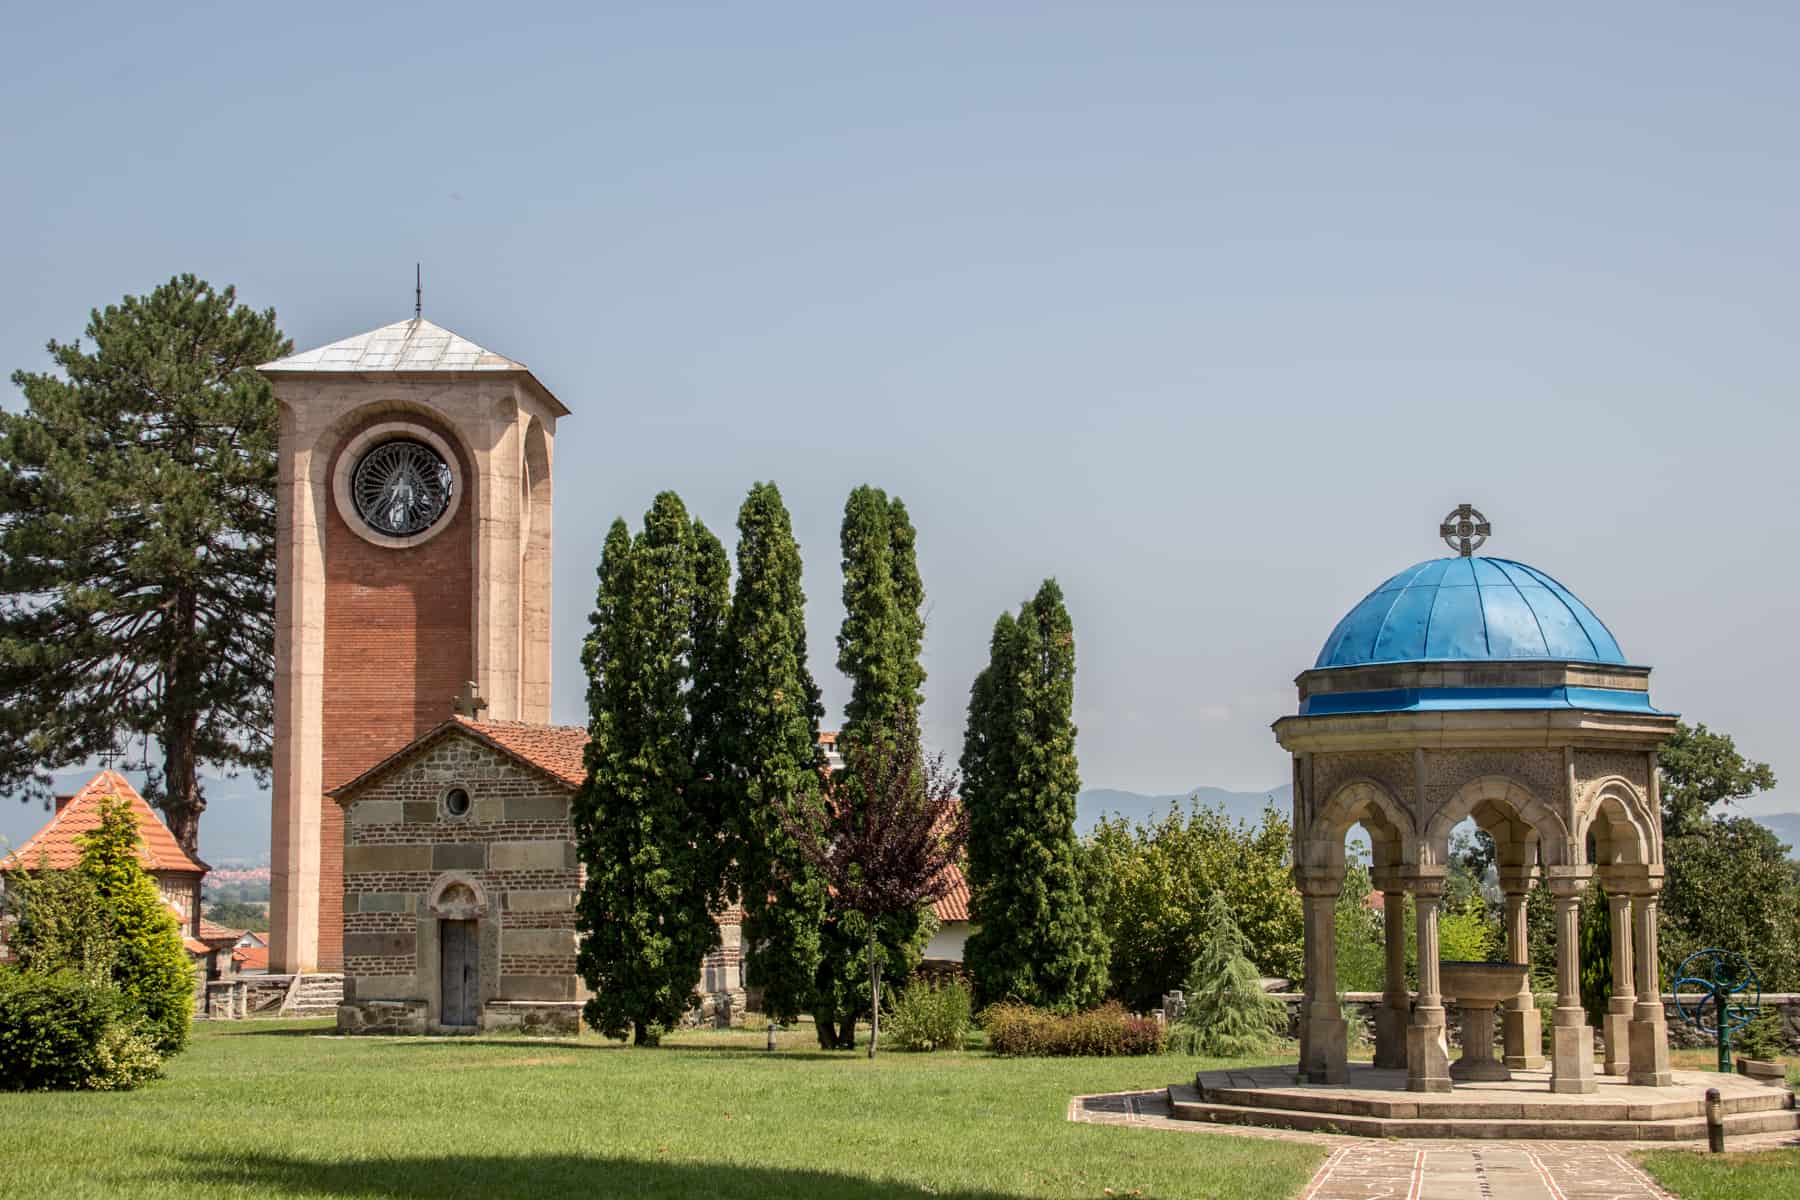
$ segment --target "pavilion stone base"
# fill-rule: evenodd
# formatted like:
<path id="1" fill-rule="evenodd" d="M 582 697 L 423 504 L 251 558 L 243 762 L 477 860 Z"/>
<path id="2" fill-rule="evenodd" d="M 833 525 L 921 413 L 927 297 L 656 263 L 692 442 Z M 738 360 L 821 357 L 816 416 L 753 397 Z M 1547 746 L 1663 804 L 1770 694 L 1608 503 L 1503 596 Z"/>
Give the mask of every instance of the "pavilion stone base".
<path id="1" fill-rule="evenodd" d="M 1704 1092 L 1709 1086 L 1721 1089 L 1728 1136 L 1800 1131 L 1800 1113 L 1787 1090 L 1768 1087 L 1746 1077 L 1703 1072 L 1675 1072 L 1669 1086 L 1634 1087 L 1617 1077 L 1601 1077 L 1593 1094 L 1552 1094 L 1547 1071 L 1516 1071 L 1511 1081 L 1460 1084 L 1449 1094 L 1422 1095 L 1408 1090 L 1406 1073 L 1352 1062 L 1344 1085 L 1296 1084 L 1294 1066 L 1201 1071 L 1193 1084 L 1168 1088 L 1172 1116 L 1177 1119 L 1378 1137 L 1627 1141 L 1694 1141 L 1706 1139 Z"/>
<path id="2" fill-rule="evenodd" d="M 1511 1070 L 1543 1070 L 1548 1063 L 1540 1051 L 1542 1043 L 1541 1015 L 1535 1006 L 1517 1009 L 1511 1008 L 1503 1009 L 1501 1015 L 1504 1046 L 1507 1051 L 1503 1059 L 1505 1066 Z"/>
<path id="3" fill-rule="evenodd" d="M 1376 1029 L 1374 1057 L 1376 1067 L 1405 1070 L 1406 1065 L 1406 1033 L 1410 1015 L 1407 1007 L 1391 1006 L 1384 1003 L 1373 1010 Z"/>
<path id="4" fill-rule="evenodd" d="M 1551 1091 L 1558 1094 L 1591 1094 L 1597 1090 L 1594 1056 L 1594 1040 L 1592 1027 L 1581 1025 L 1558 1025 L 1553 1030 L 1553 1045 Z"/>
<path id="5" fill-rule="evenodd" d="M 1301 1071 L 1310 1082 L 1325 1084 L 1343 1083 L 1345 1076 L 1348 1040 L 1348 1024 L 1341 1018 L 1314 1017 L 1308 1021 L 1307 1058 L 1301 1065 Z"/>
<path id="6" fill-rule="evenodd" d="M 1644 1086 L 1667 1087 L 1672 1077 L 1667 1031 L 1660 1005 L 1639 1006 L 1635 1013 L 1648 1013 L 1648 1018 L 1633 1019 L 1629 1027 L 1631 1067 L 1628 1077 L 1631 1084 Z"/>
<path id="7" fill-rule="evenodd" d="M 1452 1088 L 1448 1042 L 1442 1009 L 1436 1010 L 1437 1021 L 1429 1023 L 1418 1023 L 1416 1015 L 1428 1011 L 1421 1009 L 1415 1011 L 1415 1023 L 1408 1027 L 1406 1033 L 1407 1059 L 1406 1084 L 1409 1091 L 1425 1093 L 1449 1093 Z"/>
<path id="8" fill-rule="evenodd" d="M 1632 1005 L 1630 1000 L 1615 997 L 1609 1003 L 1609 1010 L 1603 1017 L 1602 1034 L 1605 1048 L 1604 1073 L 1608 1075 L 1629 1076 L 1630 1043 L 1629 1032 Z"/>

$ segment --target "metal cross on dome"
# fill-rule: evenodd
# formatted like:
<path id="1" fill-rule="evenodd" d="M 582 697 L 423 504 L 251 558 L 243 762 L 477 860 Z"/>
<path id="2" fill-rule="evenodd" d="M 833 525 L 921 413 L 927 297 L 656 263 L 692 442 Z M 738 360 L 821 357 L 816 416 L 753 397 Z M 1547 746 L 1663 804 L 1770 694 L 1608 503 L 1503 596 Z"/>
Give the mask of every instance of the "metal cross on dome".
<path id="1" fill-rule="evenodd" d="M 1491 524 L 1481 512 L 1468 503 L 1463 503 L 1445 517 L 1440 526 L 1440 535 L 1446 543 L 1463 557 L 1469 557 L 1485 543 L 1491 533 Z"/>

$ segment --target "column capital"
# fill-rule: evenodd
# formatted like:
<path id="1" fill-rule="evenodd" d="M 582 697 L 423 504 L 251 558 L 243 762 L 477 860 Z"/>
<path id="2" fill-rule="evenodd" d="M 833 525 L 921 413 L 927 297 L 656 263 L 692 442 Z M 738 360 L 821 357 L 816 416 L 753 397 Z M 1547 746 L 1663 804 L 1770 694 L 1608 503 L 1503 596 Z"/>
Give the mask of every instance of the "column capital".
<path id="1" fill-rule="evenodd" d="M 1310 868 L 1303 871 L 1298 870 L 1294 871 L 1294 881 L 1298 890 L 1306 897 L 1314 899 L 1323 899 L 1328 898 L 1335 901 L 1342 891 L 1344 874 L 1342 870 L 1332 871 Z"/>
<path id="2" fill-rule="evenodd" d="M 1595 873 L 1602 887 L 1610 894 L 1638 895 L 1657 890 L 1662 886 L 1663 869 L 1660 865 L 1650 866 L 1639 864 L 1612 864 L 1596 867 Z"/>
<path id="3" fill-rule="evenodd" d="M 1539 869 L 1536 865 L 1499 865 L 1497 869 L 1498 881 L 1502 891 L 1508 894 L 1529 893 L 1540 874 Z"/>
<path id="4" fill-rule="evenodd" d="M 1408 890 L 1412 892 L 1416 898 L 1437 898 L 1441 896 L 1446 882 L 1447 868 L 1437 864 L 1408 867 L 1403 877 Z"/>
<path id="5" fill-rule="evenodd" d="M 1545 881 L 1552 894 L 1560 900 L 1578 899 L 1586 892 L 1593 875 L 1592 866 L 1574 866 L 1550 867 L 1545 869 Z"/>
<path id="6" fill-rule="evenodd" d="M 1384 893 L 1402 893 L 1407 890 L 1408 880 L 1403 868 L 1395 867 L 1376 867 L 1371 870 L 1371 880 L 1374 887 Z"/>

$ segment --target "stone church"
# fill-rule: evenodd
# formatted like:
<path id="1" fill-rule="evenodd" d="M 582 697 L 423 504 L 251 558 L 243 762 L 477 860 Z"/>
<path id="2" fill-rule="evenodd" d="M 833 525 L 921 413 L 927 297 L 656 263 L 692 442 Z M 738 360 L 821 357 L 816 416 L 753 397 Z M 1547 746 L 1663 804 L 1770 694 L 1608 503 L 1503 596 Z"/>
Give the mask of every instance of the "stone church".
<path id="1" fill-rule="evenodd" d="M 581 779 L 585 731 L 549 726 L 552 474 L 555 423 L 569 411 L 526 367 L 417 317 L 262 365 L 278 402 L 277 603 L 270 972 L 343 972 L 345 1028 L 489 1028 L 523 1024 L 572 1029 L 582 995 L 574 970 L 573 902 L 580 884 L 568 805 Z M 706 962 L 703 1003 L 724 1019 L 743 1008 L 735 921 L 724 919 L 720 946 Z"/>

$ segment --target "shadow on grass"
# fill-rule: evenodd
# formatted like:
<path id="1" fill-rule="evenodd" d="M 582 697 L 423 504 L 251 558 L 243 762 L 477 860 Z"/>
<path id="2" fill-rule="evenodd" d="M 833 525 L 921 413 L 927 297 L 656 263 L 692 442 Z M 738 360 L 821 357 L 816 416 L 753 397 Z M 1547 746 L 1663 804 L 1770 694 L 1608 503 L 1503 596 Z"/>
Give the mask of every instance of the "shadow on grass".
<path id="1" fill-rule="evenodd" d="M 551 1154 L 513 1157 L 464 1155 L 325 1161 L 253 1153 L 222 1156 L 183 1154 L 182 1167 L 161 1177 L 205 1191 L 214 1188 L 265 1190 L 284 1195 L 319 1197 L 364 1197 L 388 1200 L 437 1200 L 444 1197 L 707 1197 L 711 1200 L 766 1200 L 783 1197 L 838 1200 L 914 1200 L 924 1192 L 920 1185 L 874 1180 L 843 1173 Z M 958 1190 L 932 1193 L 946 1200 L 1014 1200 L 1015 1193 Z"/>

